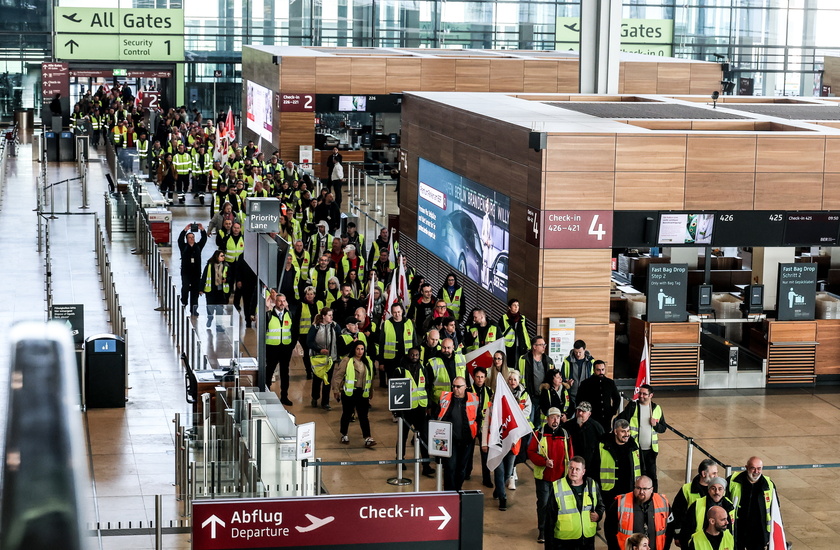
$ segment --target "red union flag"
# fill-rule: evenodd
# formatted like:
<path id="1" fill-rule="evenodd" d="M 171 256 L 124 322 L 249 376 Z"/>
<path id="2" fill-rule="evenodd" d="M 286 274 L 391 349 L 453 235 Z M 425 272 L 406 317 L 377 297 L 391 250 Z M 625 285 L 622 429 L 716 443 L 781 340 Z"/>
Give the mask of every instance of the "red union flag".
<path id="1" fill-rule="evenodd" d="M 771 534 L 769 544 L 769 550 L 786 550 L 787 548 L 786 539 L 782 520 L 778 503 L 778 497 L 774 494 L 772 499 L 771 508 L 771 519 L 772 523 L 771 528 Z"/>
<path id="2" fill-rule="evenodd" d="M 483 367 L 489 371 L 493 364 L 493 355 L 498 351 L 505 351 L 504 339 L 502 338 L 488 344 L 466 354 L 465 358 L 469 375 L 472 377 L 475 368 L 479 366 Z"/>
<path id="3" fill-rule="evenodd" d="M 648 344 L 647 337 L 645 336 L 643 349 L 633 397 L 633 401 L 638 400 L 641 385 L 650 384 L 649 362 L 648 353 Z"/>
<path id="4" fill-rule="evenodd" d="M 530 433 L 529 424 L 512 393 L 506 381 L 499 375 L 496 379 L 496 385 L 494 398 L 490 412 L 491 419 L 488 435 L 488 452 L 487 465 L 488 469 L 493 470 L 498 466 L 517 441 L 522 437 Z"/>

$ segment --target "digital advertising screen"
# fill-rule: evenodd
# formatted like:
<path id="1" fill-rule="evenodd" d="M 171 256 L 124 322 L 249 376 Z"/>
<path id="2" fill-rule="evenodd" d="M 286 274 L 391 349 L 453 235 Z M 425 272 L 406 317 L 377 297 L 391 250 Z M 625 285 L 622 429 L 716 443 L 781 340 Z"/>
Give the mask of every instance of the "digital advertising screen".
<path id="1" fill-rule="evenodd" d="M 363 95 L 359 95 L 357 96 L 339 96 L 338 111 L 343 112 L 350 112 L 355 111 L 364 112 L 366 109 L 366 103 L 367 97 Z"/>
<path id="2" fill-rule="evenodd" d="M 679 245 L 712 244 L 714 213 L 702 213 L 698 214 L 688 213 L 662 213 L 660 217 L 658 244 L 665 245 Z"/>
<path id="3" fill-rule="evenodd" d="M 419 162 L 418 179 L 418 216 L 417 239 L 419 244 L 450 265 L 457 271 L 478 283 L 502 301 L 507 301 L 508 281 L 510 201 L 509 197 L 421 158 Z"/>
<path id="4" fill-rule="evenodd" d="M 246 122 L 247 128 L 256 133 L 262 138 L 266 140 L 270 143 L 273 141 L 273 92 L 267 88 L 254 83 L 250 81 L 246 81 L 246 92 L 247 96 L 246 109 Z"/>

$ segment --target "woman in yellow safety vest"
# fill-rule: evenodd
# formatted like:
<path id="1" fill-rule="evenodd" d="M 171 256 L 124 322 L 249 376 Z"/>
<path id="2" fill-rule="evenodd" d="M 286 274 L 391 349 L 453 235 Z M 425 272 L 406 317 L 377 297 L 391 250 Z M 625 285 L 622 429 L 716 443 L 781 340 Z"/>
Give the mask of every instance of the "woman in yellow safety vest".
<path id="1" fill-rule="evenodd" d="M 206 296 L 207 311 L 208 317 L 206 325 L 209 328 L 212 324 L 215 312 L 221 314 L 223 309 L 223 305 L 227 304 L 229 294 L 228 265 L 225 261 L 225 252 L 221 250 L 217 250 L 206 263 L 202 277 L 205 283 L 202 294 Z M 217 327 L 217 330 L 225 330 L 221 327 Z"/>
<path id="2" fill-rule="evenodd" d="M 321 398 L 321 407 L 325 410 L 332 410 L 329 401 L 329 386 L 331 382 L 334 370 L 334 365 L 338 358 L 338 341 L 340 337 L 338 326 L 333 320 L 333 309 L 324 307 L 316 316 L 307 336 L 307 346 L 313 371 L 313 375 L 311 395 L 311 407 L 318 407 L 318 399 Z"/>
<path id="3" fill-rule="evenodd" d="M 357 341 L 352 347 L 348 356 L 344 358 L 336 369 L 334 380 L 334 394 L 336 401 L 340 401 L 342 405 L 342 415 L 340 421 L 341 444 L 349 444 L 348 429 L 355 410 L 365 443 L 365 447 L 369 448 L 375 446 L 376 442 L 371 436 L 368 413 L 373 392 L 372 384 L 374 376 L 374 369 L 373 362 L 366 352 L 366 347 L 363 341 Z"/>

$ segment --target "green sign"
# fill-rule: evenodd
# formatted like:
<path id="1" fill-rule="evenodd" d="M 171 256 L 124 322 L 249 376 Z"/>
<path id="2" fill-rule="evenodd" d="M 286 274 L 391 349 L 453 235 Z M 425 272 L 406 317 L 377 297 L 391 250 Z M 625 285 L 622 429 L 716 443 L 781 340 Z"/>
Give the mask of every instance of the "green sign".
<path id="1" fill-rule="evenodd" d="M 124 77 L 127 76 L 127 69 L 113 69 L 113 76 L 120 76 Z"/>
<path id="2" fill-rule="evenodd" d="M 184 36 L 126 35 L 86 34 L 56 34 L 54 40 L 54 55 L 57 59 L 68 60 L 138 61 L 184 61 Z"/>
<path id="3" fill-rule="evenodd" d="M 621 27 L 621 50 L 627 52 L 660 56 L 671 56 L 672 52 L 674 21 L 658 19 L 623 19 Z M 580 19 L 576 17 L 557 17 L 556 22 L 556 50 L 578 51 L 580 40 Z"/>
<path id="4" fill-rule="evenodd" d="M 108 34 L 179 35 L 184 36 L 184 11 L 179 9 L 107 8 L 85 8 L 55 7 L 54 12 L 54 27 L 56 33 L 87 33 Z"/>

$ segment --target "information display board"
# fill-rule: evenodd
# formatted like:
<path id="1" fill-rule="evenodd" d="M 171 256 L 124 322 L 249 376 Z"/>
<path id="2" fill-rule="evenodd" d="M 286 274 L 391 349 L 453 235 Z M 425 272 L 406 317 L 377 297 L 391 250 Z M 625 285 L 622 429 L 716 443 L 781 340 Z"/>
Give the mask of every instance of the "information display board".
<path id="1" fill-rule="evenodd" d="M 509 197 L 421 158 L 419 159 L 418 186 L 417 240 L 419 244 L 463 274 L 480 284 L 500 300 L 506 301 L 508 288 L 509 228 L 510 202 Z"/>
<path id="2" fill-rule="evenodd" d="M 815 309 L 817 274 L 817 263 L 788 263 L 779 265 L 778 285 L 777 294 L 777 321 L 790 321 L 815 320 Z"/>
<path id="3" fill-rule="evenodd" d="M 659 322 L 683 322 L 687 320 L 687 290 L 688 264 L 650 264 L 648 270 L 647 309 L 647 321 L 652 323 Z"/>
<path id="4" fill-rule="evenodd" d="M 246 80 L 246 127 L 257 134 L 257 135 L 271 143 L 273 139 L 273 92 L 267 88 Z"/>
<path id="5" fill-rule="evenodd" d="M 715 214 L 711 213 L 662 213 L 660 216 L 658 236 L 657 242 L 662 245 L 710 245 L 712 241 Z"/>
<path id="6" fill-rule="evenodd" d="M 785 226 L 785 211 L 727 211 L 716 213 L 715 226 L 713 241 L 714 246 L 723 247 L 752 246 L 781 246 L 783 241 Z"/>
<path id="7" fill-rule="evenodd" d="M 785 222 L 784 245 L 789 246 L 833 246 L 837 244 L 840 231 L 840 213 L 836 212 L 787 212 Z"/>

